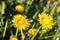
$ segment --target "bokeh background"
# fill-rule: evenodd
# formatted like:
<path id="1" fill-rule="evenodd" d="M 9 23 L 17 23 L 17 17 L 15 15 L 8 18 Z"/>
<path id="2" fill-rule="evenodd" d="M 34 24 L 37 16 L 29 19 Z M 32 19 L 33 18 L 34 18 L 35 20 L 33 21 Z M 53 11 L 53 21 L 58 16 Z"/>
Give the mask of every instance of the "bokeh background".
<path id="1" fill-rule="evenodd" d="M 40 25 L 37 20 L 38 20 L 38 14 L 40 13 L 41 14 L 44 10 L 47 14 L 52 15 L 54 24 L 54 27 L 50 30 L 43 34 L 41 38 L 39 38 L 41 35 L 40 31 L 38 32 L 36 36 L 35 36 L 33 40 L 56 40 L 60 40 L 60 0 L 0 0 L 0 40 L 9 40 L 11 35 L 13 34 L 14 36 L 16 32 L 16 28 L 13 27 L 11 20 L 13 19 L 14 15 L 20 14 L 24 15 L 28 16 L 27 17 L 30 21 L 30 25 L 27 30 L 23 30 L 23 32 L 25 35 L 25 36 L 24 40 L 32 40 L 31 38 L 34 36 L 30 36 L 28 33 L 28 30 L 32 28 L 32 27 L 37 30 L 38 30 L 38 29 Z M 24 11 L 23 12 L 16 10 L 16 6 L 19 5 L 20 5 L 24 7 Z M 21 31 L 19 31 L 17 35 L 18 40 L 22 40 L 21 35 Z M 23 10 L 23 9 L 22 8 L 22 10 Z M 11 38 L 11 40 L 12 40 L 12 39 Z"/>

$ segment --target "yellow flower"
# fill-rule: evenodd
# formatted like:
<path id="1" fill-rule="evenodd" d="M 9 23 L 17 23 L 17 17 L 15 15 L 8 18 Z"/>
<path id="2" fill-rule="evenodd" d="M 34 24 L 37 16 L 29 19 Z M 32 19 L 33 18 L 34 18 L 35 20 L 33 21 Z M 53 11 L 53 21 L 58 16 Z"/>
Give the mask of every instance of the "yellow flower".
<path id="1" fill-rule="evenodd" d="M 60 6 L 59 6 L 55 8 L 56 13 L 58 13 L 60 10 Z"/>
<path id="2" fill-rule="evenodd" d="M 59 2 L 60 2 L 60 0 L 56 0 Z"/>
<path id="3" fill-rule="evenodd" d="M 17 9 L 15 10 L 22 13 L 24 11 L 24 7 L 21 5 L 16 5 L 15 9 Z"/>
<path id="4" fill-rule="evenodd" d="M 29 29 L 28 31 L 29 35 L 33 36 L 35 34 L 36 30 L 34 29 Z"/>
<path id="5" fill-rule="evenodd" d="M 38 14 L 39 19 L 38 20 L 41 25 L 42 25 L 42 29 L 49 30 L 47 29 L 52 29 L 53 25 L 53 20 L 52 16 L 49 15 L 43 12 L 44 13 Z"/>
<path id="6" fill-rule="evenodd" d="M 9 40 L 18 40 L 15 36 L 11 35 Z"/>
<path id="7" fill-rule="evenodd" d="M 27 20 L 25 15 L 18 14 L 14 16 L 12 22 L 14 27 L 18 29 L 19 30 L 23 30 L 21 29 L 25 30 L 25 27 L 26 29 L 29 25 L 29 23 L 28 18 Z"/>

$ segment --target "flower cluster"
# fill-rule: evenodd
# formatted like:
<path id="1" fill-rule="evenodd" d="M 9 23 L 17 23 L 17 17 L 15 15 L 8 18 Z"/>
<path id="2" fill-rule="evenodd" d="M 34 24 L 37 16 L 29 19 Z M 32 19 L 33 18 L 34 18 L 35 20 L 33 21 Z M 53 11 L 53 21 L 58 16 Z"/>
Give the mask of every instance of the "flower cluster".
<path id="1" fill-rule="evenodd" d="M 0 39 L 2 40 L 6 40 L 4 39 L 8 40 L 9 37 L 9 40 L 58 40 L 60 39 L 56 39 L 60 37 L 59 35 L 60 35 L 59 31 L 60 33 L 59 29 L 60 31 L 60 0 L 3 0 L 5 1 L 1 0 L 0 3 Z"/>

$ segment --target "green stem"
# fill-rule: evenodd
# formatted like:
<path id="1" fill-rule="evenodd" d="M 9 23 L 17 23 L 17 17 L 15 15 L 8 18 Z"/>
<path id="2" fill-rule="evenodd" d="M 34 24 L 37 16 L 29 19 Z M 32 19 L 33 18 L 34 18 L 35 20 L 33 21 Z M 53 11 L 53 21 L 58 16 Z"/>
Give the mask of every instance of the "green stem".
<path id="1" fill-rule="evenodd" d="M 2 6 L 0 5 L 1 8 L 0 9 L 1 14 L 3 14 L 4 10 L 5 10 L 6 6 L 4 1 L 2 1 Z"/>
<path id="2" fill-rule="evenodd" d="M 60 33 L 58 33 L 57 36 L 60 36 Z"/>
<path id="3" fill-rule="evenodd" d="M 43 35 L 42 33 L 39 37 L 39 40 Z"/>
<path id="4" fill-rule="evenodd" d="M 53 34 L 52 36 L 41 37 L 38 39 L 47 39 L 53 37 Z"/>
<path id="5" fill-rule="evenodd" d="M 8 21 L 6 21 L 5 28 L 4 27 L 3 37 L 5 37 L 6 29 L 7 29 Z"/>
<path id="6" fill-rule="evenodd" d="M 54 6 L 50 13 L 50 15 L 53 15 L 54 13 L 55 7 L 56 7 L 58 3 L 56 2 L 54 2 Z"/>
<path id="7" fill-rule="evenodd" d="M 29 40 L 31 39 L 31 36 L 29 36 L 28 39 Z"/>
<path id="8" fill-rule="evenodd" d="M 45 39 L 51 38 L 53 36 L 45 36 L 47 37 L 42 37 Z"/>
<path id="9" fill-rule="evenodd" d="M 33 19 L 35 19 L 39 12 L 39 11 L 38 9 L 34 15 L 33 14 Z"/>
<path id="10" fill-rule="evenodd" d="M 15 35 L 17 38 L 18 33 L 18 29 L 16 29 L 16 33 Z"/>
<path id="11" fill-rule="evenodd" d="M 34 40 L 34 38 L 37 34 L 39 31 L 41 27 L 42 26 L 40 26 L 35 34 L 31 39 L 32 40 Z"/>
<path id="12" fill-rule="evenodd" d="M 24 40 L 23 35 L 23 31 L 21 29 L 21 33 L 22 37 L 21 36 L 22 40 Z"/>
<path id="13" fill-rule="evenodd" d="M 55 35 L 53 35 L 53 40 L 56 40 L 58 34 L 58 30 L 57 30 Z"/>
<path id="14" fill-rule="evenodd" d="M 30 0 L 29 1 L 27 0 L 27 5 L 26 6 L 25 13 L 27 14 L 29 10 L 29 9 L 32 4 L 34 0 L 31 0 L 31 1 L 29 5 L 28 3 Z"/>
<path id="15" fill-rule="evenodd" d="M 36 23 L 34 22 L 32 26 L 33 29 Z"/>

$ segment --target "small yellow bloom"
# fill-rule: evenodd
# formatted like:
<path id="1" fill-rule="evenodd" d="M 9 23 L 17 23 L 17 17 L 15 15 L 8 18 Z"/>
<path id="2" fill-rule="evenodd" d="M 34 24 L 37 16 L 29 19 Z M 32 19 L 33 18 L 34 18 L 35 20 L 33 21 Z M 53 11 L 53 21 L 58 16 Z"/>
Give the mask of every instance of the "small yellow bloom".
<path id="1" fill-rule="evenodd" d="M 34 29 L 29 29 L 28 34 L 29 32 L 29 35 L 33 36 L 35 34 L 36 30 Z"/>
<path id="2" fill-rule="evenodd" d="M 26 29 L 29 25 L 29 23 L 28 18 L 27 20 L 25 15 L 18 14 L 14 16 L 12 22 L 14 27 L 18 29 L 19 30 L 23 30 L 21 29 L 25 30 L 25 27 Z"/>
<path id="3" fill-rule="evenodd" d="M 59 6 L 55 8 L 56 13 L 58 13 L 60 10 L 60 6 Z"/>
<path id="4" fill-rule="evenodd" d="M 45 30 L 52 29 L 53 25 L 53 20 L 52 16 L 49 15 L 43 12 L 44 13 L 38 14 L 39 19 L 38 20 L 41 25 L 42 25 L 42 29 L 47 29 Z"/>
<path id="5" fill-rule="evenodd" d="M 60 0 L 56 0 L 59 2 L 60 4 Z"/>
<path id="6" fill-rule="evenodd" d="M 16 5 L 15 9 L 17 9 L 15 10 L 22 13 L 24 11 L 24 7 L 21 5 Z"/>
<path id="7" fill-rule="evenodd" d="M 18 40 L 15 36 L 11 35 L 9 40 Z"/>

